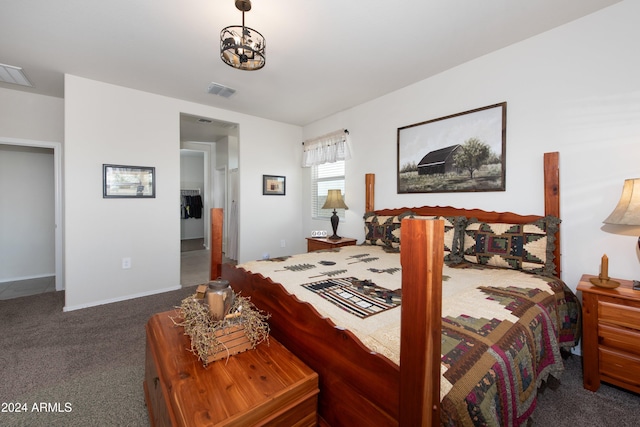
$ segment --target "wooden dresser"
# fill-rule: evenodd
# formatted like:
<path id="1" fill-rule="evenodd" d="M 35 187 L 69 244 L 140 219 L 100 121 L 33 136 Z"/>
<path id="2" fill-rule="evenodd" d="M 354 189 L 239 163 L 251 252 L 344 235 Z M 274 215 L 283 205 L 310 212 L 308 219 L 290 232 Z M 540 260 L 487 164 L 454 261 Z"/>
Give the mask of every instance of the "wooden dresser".
<path id="1" fill-rule="evenodd" d="M 600 386 L 601 381 L 609 383 L 640 394 L 640 291 L 632 290 L 633 281 L 616 279 L 622 284 L 615 290 L 593 286 L 588 279 L 595 276 L 583 275 L 577 289 L 582 292 L 583 330 L 582 352 L 583 360 L 584 388 L 595 392 Z"/>
<path id="2" fill-rule="evenodd" d="M 308 367 L 272 337 L 254 349 L 211 363 L 205 368 L 197 357 L 188 351 L 190 340 L 182 327 L 175 326 L 169 316 L 177 316 L 175 310 L 154 315 L 146 325 L 146 355 L 144 389 L 151 426 L 317 426 L 318 375 Z"/>

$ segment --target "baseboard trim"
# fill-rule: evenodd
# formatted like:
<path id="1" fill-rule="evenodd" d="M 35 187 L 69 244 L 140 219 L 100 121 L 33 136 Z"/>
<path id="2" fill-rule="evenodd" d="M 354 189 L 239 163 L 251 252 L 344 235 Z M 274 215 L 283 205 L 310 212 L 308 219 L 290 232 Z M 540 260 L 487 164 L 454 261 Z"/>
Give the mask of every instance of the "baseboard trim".
<path id="1" fill-rule="evenodd" d="M 179 285 L 171 287 L 145 292 L 139 293 L 121 297 L 97 301 L 85 304 L 71 306 L 65 305 L 62 311 L 67 312 L 102 305 L 113 303 L 120 302 L 132 299 L 144 297 L 172 291 L 178 290 L 182 288 L 182 286 Z"/>
<path id="2" fill-rule="evenodd" d="M 27 280 L 44 278 L 51 277 L 55 277 L 55 273 L 46 273 L 44 274 L 27 276 L 10 278 L 4 279 L 0 279 L 0 283 L 4 283 L 11 282 Z"/>

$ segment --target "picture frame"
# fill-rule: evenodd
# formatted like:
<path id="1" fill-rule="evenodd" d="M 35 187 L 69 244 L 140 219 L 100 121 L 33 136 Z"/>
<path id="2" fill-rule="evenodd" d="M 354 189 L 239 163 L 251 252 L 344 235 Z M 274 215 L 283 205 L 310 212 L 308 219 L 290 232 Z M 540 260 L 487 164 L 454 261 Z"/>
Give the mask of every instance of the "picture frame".
<path id="1" fill-rule="evenodd" d="M 263 175 L 263 195 L 286 195 L 286 176 L 267 175 Z"/>
<path id="2" fill-rule="evenodd" d="M 506 102 L 495 104 L 399 128 L 397 132 L 397 193 L 427 193 L 505 191 L 506 160 Z"/>
<path id="3" fill-rule="evenodd" d="M 155 167 L 129 166 L 125 165 L 103 164 L 103 198 L 155 198 Z"/>

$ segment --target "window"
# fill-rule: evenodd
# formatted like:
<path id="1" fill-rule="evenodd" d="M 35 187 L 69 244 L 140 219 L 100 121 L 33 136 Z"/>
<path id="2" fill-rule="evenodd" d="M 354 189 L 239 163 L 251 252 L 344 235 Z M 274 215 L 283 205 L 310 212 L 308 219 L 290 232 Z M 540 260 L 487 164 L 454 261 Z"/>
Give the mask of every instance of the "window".
<path id="1" fill-rule="evenodd" d="M 330 163 L 326 163 L 319 165 L 312 166 L 312 217 L 315 219 L 329 219 L 332 215 L 334 210 L 326 209 L 321 209 L 325 202 L 329 189 L 340 189 L 345 199 L 345 160 Z M 338 209 L 336 212 L 342 220 L 345 216 L 344 209 Z"/>

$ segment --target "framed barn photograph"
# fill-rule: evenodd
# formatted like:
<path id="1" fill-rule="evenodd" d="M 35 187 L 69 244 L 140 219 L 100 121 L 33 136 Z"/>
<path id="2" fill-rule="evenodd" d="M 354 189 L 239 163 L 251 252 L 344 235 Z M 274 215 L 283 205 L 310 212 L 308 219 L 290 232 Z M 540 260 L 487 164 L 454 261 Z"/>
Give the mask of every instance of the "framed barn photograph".
<path id="1" fill-rule="evenodd" d="M 506 119 L 506 102 L 488 106 L 399 128 L 397 134 L 397 193 L 477 192 L 492 191 L 505 191 Z"/>

